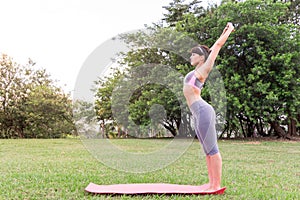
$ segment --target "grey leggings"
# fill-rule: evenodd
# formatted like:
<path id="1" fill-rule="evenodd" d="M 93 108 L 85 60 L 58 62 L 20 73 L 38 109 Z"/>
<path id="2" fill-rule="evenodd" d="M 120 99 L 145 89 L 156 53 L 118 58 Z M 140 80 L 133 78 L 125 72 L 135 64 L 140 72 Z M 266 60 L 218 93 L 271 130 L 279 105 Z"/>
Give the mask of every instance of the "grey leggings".
<path id="1" fill-rule="evenodd" d="M 196 134 L 201 144 L 206 155 L 213 155 L 219 152 L 218 146 L 217 143 L 217 136 L 216 132 L 215 123 L 216 117 L 215 112 L 212 106 L 202 99 L 201 99 L 191 104 L 190 109 L 193 115 L 194 121 L 194 125 Z"/>

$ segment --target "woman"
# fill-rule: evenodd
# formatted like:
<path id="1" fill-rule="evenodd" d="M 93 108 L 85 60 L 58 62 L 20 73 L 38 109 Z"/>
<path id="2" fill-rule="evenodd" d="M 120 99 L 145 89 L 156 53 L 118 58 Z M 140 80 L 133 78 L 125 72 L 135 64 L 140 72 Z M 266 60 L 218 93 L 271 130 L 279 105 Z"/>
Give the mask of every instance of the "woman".
<path id="1" fill-rule="evenodd" d="M 206 190 L 206 192 L 212 192 L 217 190 L 221 188 L 222 163 L 222 159 L 218 148 L 217 141 L 217 136 L 215 126 L 215 112 L 211 105 L 210 105 L 201 98 L 201 90 L 208 76 L 214 65 L 215 60 L 221 48 L 225 43 L 230 34 L 234 29 L 232 23 L 228 23 L 219 38 L 210 49 L 204 45 L 198 46 L 193 48 L 191 52 L 192 54 L 190 58 L 191 65 L 196 69 L 187 74 L 184 80 L 184 85 L 183 90 L 185 98 L 194 118 L 195 131 L 198 138 L 202 145 L 204 151 L 206 155 L 206 160 L 208 172 L 209 182 L 209 186 Z"/>

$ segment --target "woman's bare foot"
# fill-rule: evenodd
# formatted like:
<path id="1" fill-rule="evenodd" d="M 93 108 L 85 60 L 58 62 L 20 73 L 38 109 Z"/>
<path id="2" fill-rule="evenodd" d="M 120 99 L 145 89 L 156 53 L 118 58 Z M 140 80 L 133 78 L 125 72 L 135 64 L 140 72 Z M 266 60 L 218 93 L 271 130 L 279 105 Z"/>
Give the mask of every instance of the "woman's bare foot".
<path id="1" fill-rule="evenodd" d="M 216 191 L 222 188 L 218 187 L 210 187 L 206 189 L 205 188 L 204 192 L 211 193 Z"/>
<path id="2" fill-rule="evenodd" d="M 207 183 L 208 184 L 204 184 L 202 188 L 203 192 L 204 191 L 208 189 L 211 188 L 211 184 Z"/>

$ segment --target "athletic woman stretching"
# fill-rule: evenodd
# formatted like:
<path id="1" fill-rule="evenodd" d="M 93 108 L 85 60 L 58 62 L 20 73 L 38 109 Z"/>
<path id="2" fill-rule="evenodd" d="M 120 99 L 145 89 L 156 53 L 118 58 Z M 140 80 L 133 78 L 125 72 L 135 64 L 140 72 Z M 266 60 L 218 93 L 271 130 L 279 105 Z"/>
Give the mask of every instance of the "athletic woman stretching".
<path id="1" fill-rule="evenodd" d="M 218 149 L 217 140 L 217 136 L 215 126 L 215 112 L 212 106 L 205 101 L 201 98 L 201 90 L 207 77 L 214 66 L 214 62 L 221 48 L 225 43 L 230 34 L 234 29 L 232 23 L 228 23 L 219 38 L 215 43 L 210 49 L 206 46 L 202 45 L 195 47 L 191 50 L 192 56 L 191 54 L 190 61 L 192 66 L 195 66 L 195 70 L 194 70 L 187 74 L 184 80 L 184 84 L 183 91 L 189 107 L 192 113 L 194 119 L 195 131 L 198 138 L 202 145 L 204 151 L 206 155 L 206 160 L 208 172 L 209 180 L 209 188 L 205 191 L 212 192 L 220 189 L 221 184 L 222 166 L 222 159 Z"/>

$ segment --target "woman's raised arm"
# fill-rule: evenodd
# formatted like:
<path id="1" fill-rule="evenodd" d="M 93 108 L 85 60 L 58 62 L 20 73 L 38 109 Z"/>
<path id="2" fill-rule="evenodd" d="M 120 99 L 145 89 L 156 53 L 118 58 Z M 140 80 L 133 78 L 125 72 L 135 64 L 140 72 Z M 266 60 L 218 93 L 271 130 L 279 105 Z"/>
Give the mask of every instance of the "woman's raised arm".
<path id="1" fill-rule="evenodd" d="M 202 78 L 206 79 L 208 76 L 214 65 L 215 59 L 216 59 L 218 55 L 220 50 L 227 40 L 232 31 L 234 31 L 234 27 L 232 23 L 228 22 L 221 35 L 210 49 L 210 53 L 207 59 L 203 65 L 200 68 L 196 69 L 196 70 L 205 77 Z"/>

